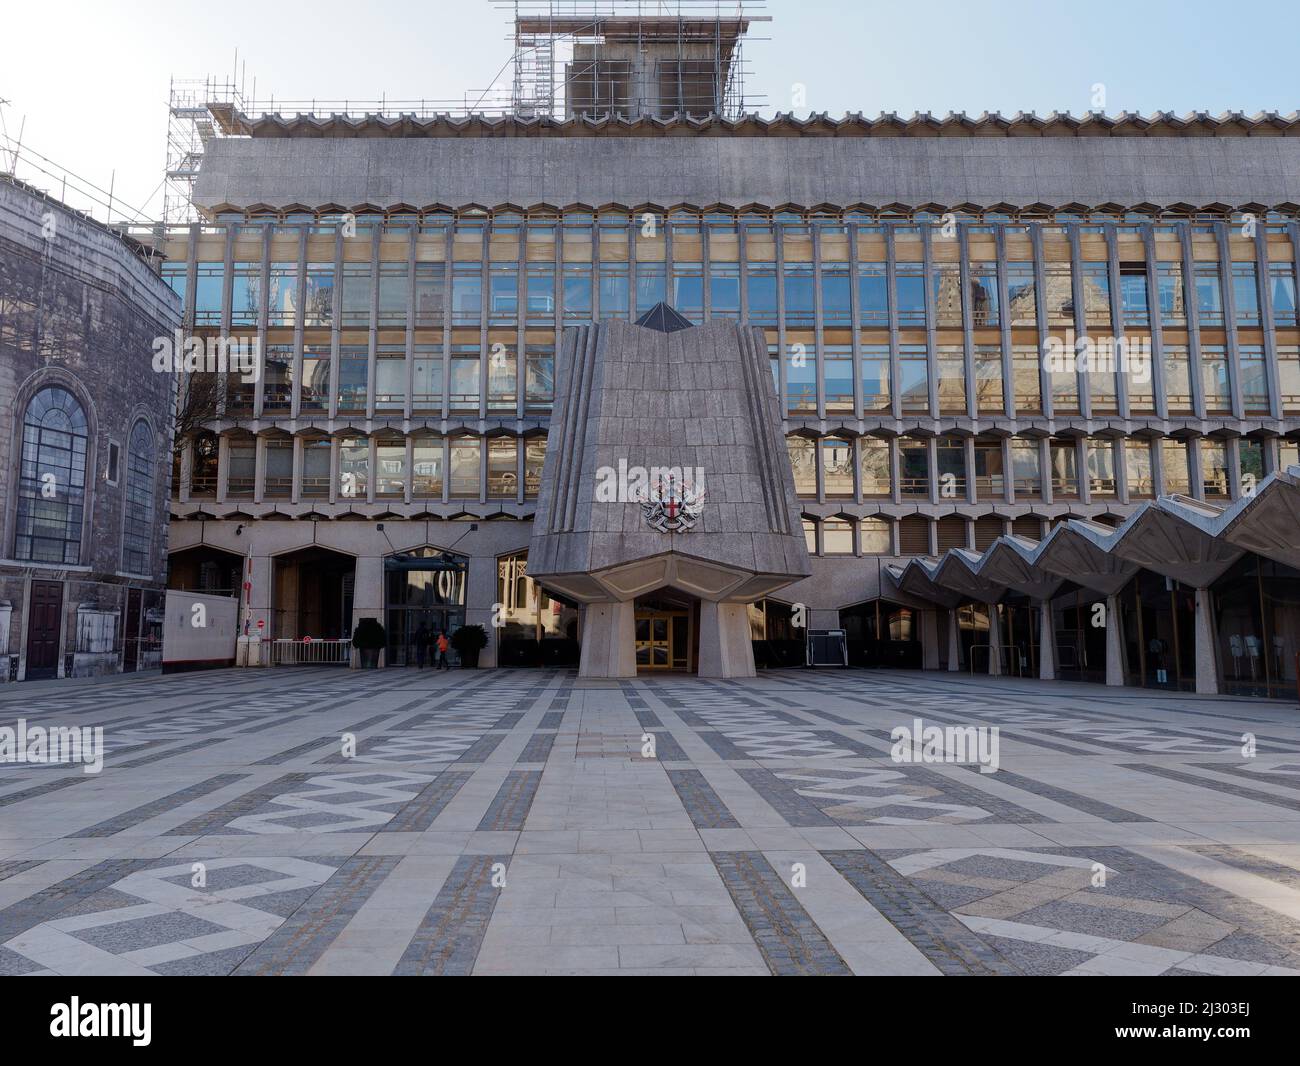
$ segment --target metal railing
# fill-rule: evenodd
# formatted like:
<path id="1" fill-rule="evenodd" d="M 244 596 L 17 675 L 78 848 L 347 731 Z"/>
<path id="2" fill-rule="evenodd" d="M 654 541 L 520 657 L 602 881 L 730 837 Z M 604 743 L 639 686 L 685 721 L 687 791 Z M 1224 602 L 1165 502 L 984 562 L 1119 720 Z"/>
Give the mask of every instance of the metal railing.
<path id="1" fill-rule="evenodd" d="M 349 665 L 351 660 L 351 641 L 345 638 L 314 639 L 310 638 L 278 638 L 267 641 L 271 646 L 271 665 Z"/>

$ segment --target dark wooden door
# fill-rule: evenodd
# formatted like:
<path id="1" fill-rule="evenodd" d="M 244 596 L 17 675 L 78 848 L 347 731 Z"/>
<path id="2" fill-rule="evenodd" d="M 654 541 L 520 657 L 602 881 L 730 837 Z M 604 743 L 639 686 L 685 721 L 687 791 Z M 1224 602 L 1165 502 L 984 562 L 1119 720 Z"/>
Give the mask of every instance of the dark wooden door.
<path id="1" fill-rule="evenodd" d="M 30 679 L 50 678 L 57 676 L 61 628 L 62 584 L 57 582 L 33 581 L 31 587 L 30 609 L 25 678 Z"/>
<path id="2" fill-rule="evenodd" d="M 124 671 L 132 672 L 138 669 L 138 661 L 141 601 L 141 589 L 131 587 L 128 591 L 128 601 L 126 614 L 124 638 Z"/>

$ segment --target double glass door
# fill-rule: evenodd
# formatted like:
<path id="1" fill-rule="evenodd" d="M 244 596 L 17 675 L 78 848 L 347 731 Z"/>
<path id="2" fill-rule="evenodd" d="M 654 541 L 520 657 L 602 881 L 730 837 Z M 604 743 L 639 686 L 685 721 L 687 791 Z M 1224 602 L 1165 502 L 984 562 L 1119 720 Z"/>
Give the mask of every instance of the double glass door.
<path id="1" fill-rule="evenodd" d="M 637 668 L 643 670 L 673 670 L 690 671 L 690 617 L 687 611 L 637 611 L 635 617 L 635 651 Z"/>

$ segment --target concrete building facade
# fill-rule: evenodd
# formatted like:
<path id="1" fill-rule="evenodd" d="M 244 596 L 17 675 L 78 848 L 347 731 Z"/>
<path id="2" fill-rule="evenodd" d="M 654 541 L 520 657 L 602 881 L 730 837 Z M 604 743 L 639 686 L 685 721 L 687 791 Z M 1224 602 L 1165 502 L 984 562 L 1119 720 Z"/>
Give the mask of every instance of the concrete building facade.
<path id="1" fill-rule="evenodd" d="M 11 178 L 0 179 L 0 579 L 0 676 L 10 680 L 89 675 L 155 667 L 161 659 L 162 597 L 166 572 L 174 378 L 171 370 L 154 371 L 155 340 L 171 338 L 180 321 L 178 299 L 157 272 L 145 247 Z"/>
<path id="2" fill-rule="evenodd" d="M 576 113 L 558 116 L 276 115 L 213 106 L 222 135 L 209 144 L 194 197 L 204 220 L 167 234 L 167 268 L 192 330 L 256 338 L 262 362 L 256 382 L 231 381 L 203 430 L 186 443 L 172 504 L 172 585 L 210 591 L 232 586 L 251 543 L 253 609 L 277 640 L 345 636 L 364 614 L 386 621 L 389 664 L 414 661 L 416 634 L 478 622 L 491 634 L 481 665 L 579 661 L 593 632 L 620 634 L 599 674 L 655 657 L 660 615 L 671 645 L 676 609 L 695 619 L 700 596 L 610 620 L 549 557 L 538 523 L 562 463 L 584 469 L 558 413 L 575 384 L 561 353 L 603 335 L 638 345 L 631 323 L 662 302 L 709 338 L 725 325 L 761 345 L 771 381 L 753 430 L 783 437 L 807 561 L 794 560 L 744 605 L 759 665 L 801 661 L 807 631 L 844 630 L 853 663 L 1034 673 L 1175 687 L 1197 686 L 1195 627 L 1210 626 L 1223 688 L 1277 694 L 1295 685 L 1296 556 L 1237 554 L 1233 564 L 1255 568 L 1255 605 L 1140 564 L 1116 587 L 1086 569 L 1033 577 L 1050 595 L 943 585 L 907 562 L 986 550 L 1008 537 L 1027 551 L 1071 519 L 1112 530 L 1164 498 L 1183 497 L 1212 517 L 1239 505 L 1300 461 L 1300 346 L 1295 249 L 1300 238 L 1300 119 L 1276 114 L 862 118 Z M 653 419 L 657 383 L 642 376 L 619 399 L 619 419 Z M 662 534 L 659 549 L 623 543 L 620 564 L 691 548 L 695 531 Z M 1110 598 L 1143 627 L 1093 626 L 1094 607 Z M 700 669 L 704 656 L 669 651 L 666 665 Z M 702 378 L 727 359 L 718 346 L 699 356 Z"/>

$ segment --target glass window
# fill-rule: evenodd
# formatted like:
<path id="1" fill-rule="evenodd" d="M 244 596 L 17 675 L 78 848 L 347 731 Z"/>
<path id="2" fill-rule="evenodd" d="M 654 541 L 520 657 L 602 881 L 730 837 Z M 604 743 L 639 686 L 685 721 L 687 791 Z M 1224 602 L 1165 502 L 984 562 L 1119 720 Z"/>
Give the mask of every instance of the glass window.
<path id="1" fill-rule="evenodd" d="M 1108 264 L 1104 262 L 1087 261 L 1082 264 L 1082 284 L 1086 324 L 1106 327 L 1111 324 L 1110 299 L 1110 288 Z"/>
<path id="2" fill-rule="evenodd" d="M 1200 440 L 1200 449 L 1202 480 L 1204 495 L 1207 499 L 1224 499 L 1230 496 L 1229 488 L 1227 448 L 1225 441 L 1206 438 Z"/>
<path id="3" fill-rule="evenodd" d="M 1071 264 L 1063 262 L 1052 262 L 1045 265 L 1045 309 L 1048 324 L 1058 326 L 1073 325 L 1075 319 Z"/>
<path id="4" fill-rule="evenodd" d="M 1279 401 L 1284 412 L 1294 412 L 1300 409 L 1300 347 L 1293 345 L 1277 345 L 1277 355 L 1280 392 Z"/>
<path id="5" fill-rule="evenodd" d="M 452 279 L 452 316 L 453 324 L 459 326 L 479 326 L 481 321 L 483 288 L 481 272 L 481 264 L 473 262 L 463 262 L 454 264 Z"/>
<path id="6" fill-rule="evenodd" d="M 901 401 L 902 413 L 926 413 L 929 409 L 928 374 L 927 353 L 924 345 L 906 344 L 899 346 L 899 370 Z"/>
<path id="7" fill-rule="evenodd" d="M 923 326 L 926 320 L 924 267 L 922 263 L 901 262 L 896 264 L 895 293 L 899 324 L 903 326 Z"/>
<path id="8" fill-rule="evenodd" d="M 889 322 L 887 272 L 886 263 L 861 263 L 859 267 L 859 308 L 862 325 L 877 328 L 887 328 Z M 925 311 L 922 305 L 922 316 Z"/>
<path id="9" fill-rule="evenodd" d="M 289 499 L 292 492 L 294 442 L 290 439 L 267 439 L 264 444 L 264 458 L 263 497 L 270 499 Z"/>
<path id="10" fill-rule="evenodd" d="M 518 440 L 512 437 L 493 437 L 488 440 L 487 494 L 489 499 L 516 499 L 518 484 L 517 462 L 518 458 Z"/>
<path id="11" fill-rule="evenodd" d="M 710 267 L 710 293 L 711 315 L 716 318 L 738 318 L 740 313 L 740 276 L 738 263 L 713 262 Z"/>
<path id="12" fill-rule="evenodd" d="M 888 346 L 881 344 L 863 344 L 860 351 L 863 405 L 864 413 L 874 413 L 889 410 L 891 405 L 890 382 L 890 355 Z"/>
<path id="13" fill-rule="evenodd" d="M 261 300 L 261 271 L 260 262 L 234 262 L 233 269 L 231 324 L 237 326 L 255 326 L 259 323 Z"/>
<path id="14" fill-rule="evenodd" d="M 971 262 L 970 267 L 970 303 L 972 324 L 976 327 L 995 327 L 1000 323 L 998 296 L 997 267 L 996 262 Z"/>
<path id="15" fill-rule="evenodd" d="M 547 445 L 547 436 L 535 436 L 526 439 L 524 443 L 525 475 L 525 499 L 535 499 L 539 492 Z"/>
<path id="16" fill-rule="evenodd" d="M 850 555 L 854 553 L 853 534 L 853 526 L 848 520 L 833 518 L 822 521 L 823 552 L 827 555 Z"/>
<path id="17" fill-rule="evenodd" d="M 1010 441 L 1010 450 L 1015 493 L 1017 497 L 1042 498 L 1042 479 L 1040 447 L 1038 441 L 1015 438 Z"/>
<path id="18" fill-rule="evenodd" d="M 199 263 L 197 266 L 195 288 L 195 325 L 219 325 L 221 321 L 224 279 L 224 263 Z"/>
<path id="19" fill-rule="evenodd" d="M 1264 462 L 1264 447 L 1262 441 L 1243 438 L 1238 443 L 1239 462 L 1241 482 L 1240 488 L 1241 494 L 1251 494 L 1265 475 Z"/>
<path id="20" fill-rule="evenodd" d="M 1194 272 L 1198 316 L 1201 326 L 1222 326 L 1224 322 L 1224 314 L 1222 288 L 1218 263 L 1214 261 L 1203 262 L 1197 261 Z"/>
<path id="21" fill-rule="evenodd" d="M 1201 351 L 1202 386 L 1207 413 L 1226 413 L 1231 411 L 1231 390 L 1228 365 L 1225 350 L 1222 345 L 1203 345 Z"/>
<path id="22" fill-rule="evenodd" d="M 417 262 L 415 266 L 415 307 L 417 327 L 431 327 L 441 325 L 446 291 L 446 279 L 445 264 L 438 262 Z"/>
<path id="23" fill-rule="evenodd" d="M 777 321 L 777 287 L 775 262 L 749 262 L 746 283 L 749 322 L 756 325 L 775 325 Z"/>
<path id="24" fill-rule="evenodd" d="M 1191 370 L 1187 348 L 1180 345 L 1166 345 L 1164 351 L 1164 371 L 1166 398 L 1170 414 L 1192 414 L 1193 404 Z"/>
<path id="25" fill-rule="evenodd" d="M 860 527 L 861 551 L 863 555 L 893 555 L 892 544 L 891 524 L 886 518 L 866 517 L 861 520 Z"/>
<path id="26" fill-rule="evenodd" d="M 555 318 L 555 269 L 553 263 L 528 263 L 526 270 L 527 295 L 526 300 L 526 323 L 530 325 L 552 325 Z"/>
<path id="27" fill-rule="evenodd" d="M 227 496 L 233 498 L 250 498 L 254 495 L 256 464 L 256 444 L 251 440 L 237 440 L 230 443 L 228 450 Z"/>
<path id="28" fill-rule="evenodd" d="M 339 353 L 338 398 L 337 408 L 339 412 L 360 413 L 366 411 L 368 383 L 369 355 L 366 346 L 341 346 Z"/>
<path id="29" fill-rule="evenodd" d="M 528 342 L 525 354 L 526 391 L 525 395 L 526 409 L 531 412 L 551 410 L 554 398 L 554 346 L 549 344 L 545 345 Z"/>
<path id="30" fill-rule="evenodd" d="M 1159 442 L 1161 457 L 1161 466 L 1164 482 L 1164 493 L 1169 494 L 1191 495 L 1188 448 L 1185 441 L 1165 438 Z"/>
<path id="31" fill-rule="evenodd" d="M 380 438 L 376 445 L 376 496 L 387 498 L 403 498 L 405 494 L 406 470 L 406 447 L 404 438 Z"/>
<path id="32" fill-rule="evenodd" d="M 1003 412 L 1004 407 L 1002 354 L 1000 347 L 985 345 L 976 345 L 974 352 L 975 381 L 977 412 L 992 414 Z"/>
<path id="33" fill-rule="evenodd" d="M 270 267 L 269 290 L 266 296 L 266 323 L 275 326 L 294 326 L 298 301 L 298 263 L 271 263 Z"/>
<path id="34" fill-rule="evenodd" d="M 1089 438 L 1085 443 L 1086 447 L 1090 493 L 1095 496 L 1113 497 L 1117 490 L 1117 484 L 1115 470 L 1115 449 L 1113 440 L 1098 438 Z"/>
<path id="35" fill-rule="evenodd" d="M 406 359 L 404 346 L 396 345 L 380 345 L 377 350 L 375 412 L 401 413 L 405 407 L 406 385 Z"/>
<path id="36" fill-rule="evenodd" d="M 1149 440 L 1139 439 L 1125 439 L 1124 446 L 1128 494 L 1135 499 L 1154 497 L 1154 484 L 1151 447 Z"/>
<path id="37" fill-rule="evenodd" d="M 479 483 L 481 460 L 481 442 L 476 438 L 456 438 L 451 441 L 450 478 L 450 498 L 478 499 L 480 495 Z"/>
<path id="38" fill-rule="evenodd" d="M 1251 327 L 1258 326 L 1260 321 L 1259 289 L 1255 262 L 1232 262 L 1231 272 L 1237 325 Z"/>
<path id="39" fill-rule="evenodd" d="M 852 498 L 854 494 L 854 468 L 853 446 L 851 442 L 832 437 L 823 439 L 820 443 L 820 452 L 822 464 L 823 487 L 826 498 Z"/>
<path id="40" fill-rule="evenodd" d="M 367 438 L 348 438 L 340 441 L 339 454 L 339 481 L 338 494 L 339 498 L 364 500 L 368 497 L 370 470 L 369 443 Z"/>
<path id="41" fill-rule="evenodd" d="M 1050 443 L 1050 455 L 1052 478 L 1052 490 L 1055 497 L 1076 498 L 1079 494 L 1077 446 L 1073 440 L 1062 441 L 1053 439 Z"/>
<path id="42" fill-rule="evenodd" d="M 999 499 L 1005 495 L 1005 483 L 1003 473 L 1003 462 L 1002 443 L 997 440 L 976 440 L 974 456 L 976 493 L 979 499 Z"/>
<path id="43" fill-rule="evenodd" d="M 1297 308 L 1295 276 L 1292 263 L 1272 263 L 1269 268 L 1269 279 L 1275 324 L 1279 326 L 1294 326 L 1297 322 Z"/>
<path id="44" fill-rule="evenodd" d="M 479 347 L 475 344 L 453 346 L 451 357 L 450 388 L 450 409 L 456 411 L 477 410 L 480 396 Z"/>
<path id="45" fill-rule="evenodd" d="M 1007 269 L 1009 313 L 1012 327 L 1035 326 L 1037 321 L 1034 270 L 1034 264 L 1030 262 L 1007 262 Z"/>
<path id="46" fill-rule="evenodd" d="M 850 345 L 825 345 L 823 357 L 823 379 L 825 395 L 825 408 L 828 414 L 839 413 L 851 413 L 854 409 L 854 390 L 852 352 Z"/>
<path id="47" fill-rule="evenodd" d="M 936 442 L 936 452 L 939 496 L 944 499 L 965 498 L 967 489 L 967 477 L 964 441 L 960 438 L 952 437 L 939 437 Z"/>
<path id="48" fill-rule="evenodd" d="M 661 262 L 638 262 L 636 266 L 636 312 L 638 316 L 649 310 L 657 304 L 666 301 L 666 288 L 665 265 Z"/>
<path id="49" fill-rule="evenodd" d="M 1185 298 L 1181 262 L 1162 262 L 1157 265 L 1157 283 L 1162 325 L 1167 326 L 1186 326 Z"/>
<path id="50" fill-rule="evenodd" d="M 872 498 L 888 498 L 892 492 L 892 471 L 890 445 L 889 441 L 872 437 L 864 437 L 859 441 L 860 453 L 860 475 L 862 496 Z"/>
<path id="51" fill-rule="evenodd" d="M 675 262 L 673 268 L 671 305 L 692 322 L 699 323 L 703 321 L 704 300 L 703 283 L 703 269 L 701 264 L 696 262 Z"/>
<path id="52" fill-rule="evenodd" d="M 437 413 L 441 411 L 443 387 L 443 359 L 440 345 L 422 345 L 416 344 L 413 351 L 412 381 L 412 413 Z"/>
<path id="53" fill-rule="evenodd" d="M 966 378 L 964 352 L 960 345 L 939 345 L 936 354 L 936 365 L 938 376 L 939 408 L 941 413 L 965 413 L 967 409 Z"/>
<path id="54" fill-rule="evenodd" d="M 292 348 L 287 345 L 267 345 L 264 350 L 263 391 L 263 411 L 268 414 L 287 414 L 291 408 L 293 393 L 293 359 Z"/>
<path id="55" fill-rule="evenodd" d="M 182 312 L 186 311 L 186 305 L 188 265 L 184 260 L 175 260 L 162 263 L 161 274 L 163 280 L 179 298 Z"/>
<path id="56" fill-rule="evenodd" d="M 603 320 L 629 317 L 629 293 L 628 268 L 626 263 L 601 263 L 599 270 L 599 283 L 600 315 Z"/>
<path id="57" fill-rule="evenodd" d="M 1146 263 L 1142 262 L 1121 262 L 1120 267 L 1120 284 L 1121 306 L 1124 324 L 1138 326 L 1149 326 L 1149 308 Z"/>
<path id="58" fill-rule="evenodd" d="M 517 394 L 517 361 L 514 346 L 497 341 L 490 344 L 491 350 L 488 368 L 488 396 L 487 407 L 489 411 L 512 411 L 516 410 Z"/>
<path id="59" fill-rule="evenodd" d="M 591 319 L 592 309 L 592 277 L 590 264 L 586 263 L 565 264 L 563 271 L 563 284 L 564 316 L 566 320 L 579 321 L 587 321 Z"/>
<path id="60" fill-rule="evenodd" d="M 787 448 L 793 472 L 796 495 L 803 497 L 816 497 L 816 461 L 813 441 L 800 437 L 792 436 L 787 438 Z"/>
<path id="61" fill-rule="evenodd" d="M 901 495 L 906 498 L 929 497 L 929 458 L 927 441 L 901 437 L 898 442 Z"/>
<path id="62" fill-rule="evenodd" d="M 410 272 L 406 262 L 381 262 L 379 269 L 379 326 L 399 326 L 405 323 L 410 285 Z"/>
<path id="63" fill-rule="evenodd" d="M 342 324 L 344 328 L 364 328 L 370 325 L 370 313 L 372 278 L 370 263 L 343 263 L 342 311 Z"/>
<path id="64" fill-rule="evenodd" d="M 931 278 L 936 321 L 938 327 L 960 328 L 963 324 L 962 315 L 962 294 L 959 263 L 940 263 L 933 266 Z"/>
<path id="65" fill-rule="evenodd" d="M 1241 375 L 1241 388 L 1244 412 L 1247 416 L 1254 415 L 1267 415 L 1270 410 L 1269 393 L 1267 369 L 1262 346 L 1256 345 L 1244 345 L 1239 348 L 1239 359 Z"/>
<path id="66" fill-rule="evenodd" d="M 147 574 L 152 571 L 151 558 L 155 519 L 153 503 L 154 487 L 154 456 L 156 449 L 153 435 L 145 421 L 139 419 L 133 428 L 129 439 L 123 546 L 123 569 L 130 573 Z"/>
<path id="67" fill-rule="evenodd" d="M 824 324 L 831 326 L 847 326 L 851 321 L 851 288 L 848 264 L 835 263 L 823 265 L 821 281 L 822 287 L 822 316 Z"/>
<path id="68" fill-rule="evenodd" d="M 329 399 L 331 359 L 329 347 L 318 347 L 310 346 L 304 348 L 302 359 L 302 392 L 300 409 L 304 414 L 321 413 L 327 410 Z"/>
<path id="69" fill-rule="evenodd" d="M 1040 413 L 1042 409 L 1040 362 L 1038 349 L 1031 345 L 1013 345 L 1012 358 L 1014 401 L 1015 410 L 1019 413 Z"/>
<path id="70" fill-rule="evenodd" d="M 443 490 L 444 443 L 441 438 L 416 438 L 413 448 L 413 497 L 441 499 Z"/>
<path id="71" fill-rule="evenodd" d="M 809 350 L 811 346 L 800 343 L 797 347 L 792 343 L 792 351 L 786 362 L 787 410 L 790 414 L 802 414 L 813 415 L 817 414 L 817 399 L 816 362 L 815 353 Z"/>
<path id="72" fill-rule="evenodd" d="M 329 439 L 308 439 L 303 441 L 303 458 L 302 497 L 307 498 L 327 498 L 329 494 L 332 445 Z"/>

